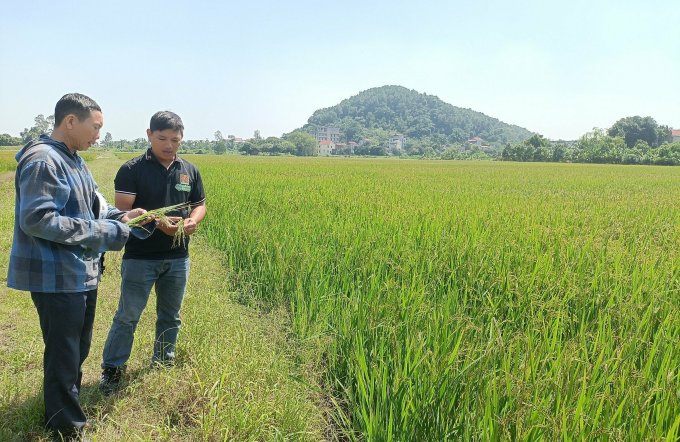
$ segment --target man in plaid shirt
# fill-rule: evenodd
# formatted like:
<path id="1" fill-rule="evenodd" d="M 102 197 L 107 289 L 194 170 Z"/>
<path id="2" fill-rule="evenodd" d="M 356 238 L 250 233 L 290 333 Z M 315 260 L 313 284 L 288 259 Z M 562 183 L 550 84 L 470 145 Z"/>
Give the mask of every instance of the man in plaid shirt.
<path id="1" fill-rule="evenodd" d="M 39 317 L 44 344 L 44 390 L 46 427 L 57 437 L 78 437 L 87 421 L 79 402 L 82 364 L 89 352 L 100 276 L 100 256 L 105 250 L 122 250 L 130 233 L 126 221 L 144 213 L 144 208 L 124 212 L 108 206 L 102 211 L 94 209 L 99 203 L 96 184 L 78 151 L 85 151 L 97 141 L 104 120 L 100 107 L 90 97 L 73 93 L 60 98 L 55 108 L 55 128 L 50 136 L 44 135 L 23 147 L 16 155 L 17 165 L 15 180 L 15 226 L 7 280 L 8 287 L 30 292 Z"/>

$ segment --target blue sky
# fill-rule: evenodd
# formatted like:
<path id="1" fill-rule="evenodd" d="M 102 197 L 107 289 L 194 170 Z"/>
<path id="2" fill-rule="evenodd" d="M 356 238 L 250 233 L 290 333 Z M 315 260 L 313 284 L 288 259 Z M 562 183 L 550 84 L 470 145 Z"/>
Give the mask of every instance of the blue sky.
<path id="1" fill-rule="evenodd" d="M 171 109 L 181 115 L 186 127 L 185 138 L 212 138 L 215 131 L 246 138 L 258 128 L 264 136 L 278 136 L 303 125 L 315 109 L 331 106 L 365 89 L 393 83 L 437 96 L 453 105 L 469 108 L 556 139 L 575 139 L 595 127 L 608 127 L 621 117 L 635 115 L 652 116 L 660 123 L 680 129 L 680 5 L 671 0 L 471 1 L 259 1 L 239 2 L 199 1 L 142 1 L 93 2 L 40 0 L 3 2 L 0 32 L 0 133 L 18 134 L 38 113 L 52 114 L 54 104 L 64 93 L 76 91 L 89 95 L 101 105 L 106 120 L 102 134 L 110 131 L 115 139 L 144 137 L 150 116 L 157 110 Z"/>

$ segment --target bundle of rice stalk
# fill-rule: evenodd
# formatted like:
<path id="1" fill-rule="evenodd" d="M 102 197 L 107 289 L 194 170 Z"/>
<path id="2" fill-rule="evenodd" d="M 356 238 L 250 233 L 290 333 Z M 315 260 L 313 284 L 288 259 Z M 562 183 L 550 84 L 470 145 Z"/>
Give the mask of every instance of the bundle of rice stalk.
<path id="1" fill-rule="evenodd" d="M 160 208 L 147 211 L 146 213 L 130 220 L 127 224 L 132 228 L 137 227 L 148 230 L 143 226 L 154 220 L 167 226 L 173 225 L 177 227 L 177 230 L 173 238 L 172 248 L 175 248 L 186 243 L 186 235 L 184 229 L 184 219 L 181 219 L 175 224 L 171 221 L 167 214 L 174 211 L 185 209 L 190 207 L 191 203 L 182 203 L 174 205 Z"/>
<path id="2" fill-rule="evenodd" d="M 186 247 L 186 235 L 184 229 L 184 219 L 180 219 L 175 225 L 177 228 L 177 230 L 173 237 L 172 247 L 173 249 L 178 247 L 181 245 Z"/>
<path id="3" fill-rule="evenodd" d="M 161 222 L 169 223 L 167 213 L 178 210 L 191 207 L 191 203 L 182 203 L 174 205 L 160 208 L 156 209 L 150 210 L 145 213 L 144 214 L 134 218 L 127 223 L 129 227 L 141 227 L 146 224 L 153 220 L 157 220 Z"/>

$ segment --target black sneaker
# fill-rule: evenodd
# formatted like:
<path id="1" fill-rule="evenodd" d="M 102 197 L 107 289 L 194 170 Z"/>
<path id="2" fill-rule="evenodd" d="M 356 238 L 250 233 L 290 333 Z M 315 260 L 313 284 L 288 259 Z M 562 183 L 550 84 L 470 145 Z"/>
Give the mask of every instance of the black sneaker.
<path id="1" fill-rule="evenodd" d="M 152 369 L 164 369 L 171 368 L 175 366 L 175 362 L 173 357 L 173 359 L 158 360 L 158 359 L 152 361 L 150 365 L 151 370 Z"/>
<path id="2" fill-rule="evenodd" d="M 72 430 L 63 432 L 57 431 L 50 432 L 50 440 L 53 442 L 92 442 L 92 439 L 86 434 L 85 430 L 81 429 L 76 429 Z"/>
<path id="3" fill-rule="evenodd" d="M 102 372 L 99 386 L 100 390 L 104 396 L 109 396 L 114 393 L 120 388 L 120 384 L 126 368 L 124 365 L 120 367 L 105 367 Z"/>

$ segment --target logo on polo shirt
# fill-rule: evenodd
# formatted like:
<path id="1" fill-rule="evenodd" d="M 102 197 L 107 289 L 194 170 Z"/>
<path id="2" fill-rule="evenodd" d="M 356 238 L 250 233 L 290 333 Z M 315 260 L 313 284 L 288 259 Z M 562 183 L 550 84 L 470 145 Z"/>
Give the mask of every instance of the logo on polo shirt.
<path id="1" fill-rule="evenodd" d="M 185 174 L 180 174 L 179 179 L 179 183 L 175 185 L 176 190 L 181 191 L 187 192 L 191 191 L 190 180 L 190 179 L 189 175 Z"/>

